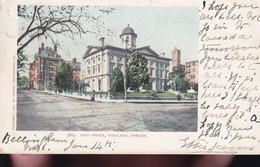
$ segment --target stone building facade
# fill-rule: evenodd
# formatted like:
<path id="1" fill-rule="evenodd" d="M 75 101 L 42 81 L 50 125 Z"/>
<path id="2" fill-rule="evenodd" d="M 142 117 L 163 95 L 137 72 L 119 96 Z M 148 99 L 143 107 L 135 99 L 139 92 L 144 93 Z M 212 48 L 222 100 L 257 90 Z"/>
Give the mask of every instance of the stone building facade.
<path id="1" fill-rule="evenodd" d="M 189 82 L 192 86 L 193 85 L 198 83 L 198 61 L 197 60 L 195 61 L 186 62 L 185 65 L 185 80 Z"/>
<path id="2" fill-rule="evenodd" d="M 125 76 L 125 70 L 133 52 L 138 51 L 144 55 L 148 62 L 148 68 L 150 72 L 150 81 L 152 84 L 152 90 L 157 91 L 162 91 L 164 86 L 165 78 L 169 74 L 170 63 L 171 59 L 165 57 L 165 53 L 160 55 L 155 52 L 148 46 L 137 48 L 136 45 L 136 41 L 137 35 L 132 28 L 128 26 L 122 32 L 120 36 L 121 42 L 121 47 L 117 47 L 108 45 L 105 45 L 105 38 L 100 38 L 100 46 L 88 46 L 87 50 L 83 57 L 82 67 L 82 79 L 85 83 L 89 83 L 90 87 L 88 91 L 93 91 L 91 90 L 100 91 L 106 91 L 110 90 L 111 86 L 111 81 L 112 72 L 116 67 L 120 68 Z"/>

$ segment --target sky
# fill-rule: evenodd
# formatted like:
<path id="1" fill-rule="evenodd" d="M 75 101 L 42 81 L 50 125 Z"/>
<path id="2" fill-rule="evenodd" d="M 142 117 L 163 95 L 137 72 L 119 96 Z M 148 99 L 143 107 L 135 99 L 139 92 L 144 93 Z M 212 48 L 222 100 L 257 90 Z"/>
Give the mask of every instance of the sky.
<path id="1" fill-rule="evenodd" d="M 88 33 L 80 38 L 79 37 L 74 41 L 63 36 L 58 36 L 58 41 L 60 45 L 58 48 L 58 52 L 64 60 L 72 60 L 75 56 L 80 63 L 88 45 L 99 45 L 99 38 L 104 37 L 105 39 L 105 44 L 120 47 L 121 45 L 120 35 L 125 27 L 129 24 L 130 27 L 134 29 L 135 33 L 137 34 L 136 45 L 137 48 L 145 46 L 149 46 L 158 54 L 165 52 L 165 57 L 171 58 L 171 52 L 176 47 L 181 50 L 181 63 L 183 64 L 188 61 L 197 60 L 198 58 L 198 49 L 199 9 L 198 7 L 144 7 L 125 7 L 113 7 L 115 10 L 108 15 L 103 15 L 101 18 L 100 23 L 102 23 L 104 31 L 96 34 Z M 27 54 L 29 58 L 28 64 L 29 63 L 33 62 L 34 54 L 38 52 L 41 42 L 45 42 L 45 46 L 53 47 L 53 44 L 49 38 L 40 37 L 28 45 L 25 49 L 25 54 Z M 95 31 L 95 25 L 87 23 L 82 26 Z M 93 7 L 89 7 L 89 11 L 94 15 L 98 15 L 98 10 Z M 19 29 L 22 25 L 26 26 L 29 22 L 20 21 L 18 25 Z M 112 30 L 112 35 L 106 31 L 108 29 Z M 21 35 L 22 30 L 18 31 Z"/>

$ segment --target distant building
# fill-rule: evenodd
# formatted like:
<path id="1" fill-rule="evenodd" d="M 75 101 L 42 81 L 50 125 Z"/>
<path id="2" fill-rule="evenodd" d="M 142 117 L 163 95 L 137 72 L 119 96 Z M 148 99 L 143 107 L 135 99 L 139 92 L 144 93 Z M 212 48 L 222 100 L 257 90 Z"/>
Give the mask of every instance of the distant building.
<path id="1" fill-rule="evenodd" d="M 198 61 L 194 61 L 186 62 L 185 65 L 181 64 L 181 50 L 180 50 L 175 47 L 176 48 L 172 50 L 172 68 L 176 68 L 177 66 L 181 66 L 185 71 L 185 80 L 191 84 L 191 85 L 199 83 L 198 82 Z"/>
<path id="2" fill-rule="evenodd" d="M 42 43 L 40 48 L 39 49 L 38 53 L 35 54 L 33 63 L 30 64 L 29 71 L 30 88 L 36 90 L 41 90 L 39 91 L 48 90 L 54 90 L 55 88 L 55 78 L 62 64 L 63 63 L 67 63 L 71 66 L 74 80 L 78 83 L 80 82 L 80 71 L 81 73 L 80 63 L 76 61 L 76 57 L 75 59 L 74 57 L 72 61 L 64 61 L 61 56 L 57 53 L 57 44 L 56 46 L 55 44 L 53 49 L 49 47 L 44 48 L 44 43 Z"/>
<path id="3" fill-rule="evenodd" d="M 62 64 L 63 61 L 61 57 L 57 52 L 57 45 L 54 45 L 54 49 L 53 49 L 49 47 L 44 48 L 44 43 L 42 43 L 40 48 L 39 49 L 38 53 L 35 54 L 33 63 L 30 64 L 29 70 L 30 88 L 36 90 L 51 90 L 55 88 L 55 78 L 57 74 L 58 70 Z"/>
<path id="4" fill-rule="evenodd" d="M 174 68 L 181 64 L 181 50 L 180 50 L 175 47 L 176 48 L 172 50 L 172 68 Z"/>
<path id="5" fill-rule="evenodd" d="M 198 82 L 198 62 L 197 60 L 195 61 L 186 62 L 185 67 L 185 80 L 189 82 L 191 85 L 199 83 Z"/>
<path id="6" fill-rule="evenodd" d="M 136 47 L 136 41 L 137 35 L 132 28 L 128 26 L 122 32 L 120 36 L 121 42 L 121 47 L 117 47 L 104 44 L 104 38 L 100 38 L 100 46 L 88 46 L 87 50 L 83 57 L 82 68 L 82 79 L 85 83 L 89 83 L 91 90 L 100 91 L 106 91 L 110 90 L 111 86 L 111 78 L 112 72 L 117 66 L 125 74 L 126 63 L 129 63 L 130 58 L 132 53 L 136 51 L 140 52 L 144 55 L 148 62 L 148 68 L 150 72 L 150 81 L 152 84 L 152 90 L 157 91 L 162 91 L 164 86 L 165 78 L 169 72 L 169 67 L 171 59 L 165 57 L 164 52 L 160 55 L 155 52 L 148 46 L 143 47 L 139 48 Z"/>

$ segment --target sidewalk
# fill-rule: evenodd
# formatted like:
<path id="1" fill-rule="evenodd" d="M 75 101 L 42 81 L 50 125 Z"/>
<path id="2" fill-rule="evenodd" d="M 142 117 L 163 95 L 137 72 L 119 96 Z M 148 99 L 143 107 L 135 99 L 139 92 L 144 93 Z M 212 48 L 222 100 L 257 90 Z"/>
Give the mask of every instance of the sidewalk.
<path id="1" fill-rule="evenodd" d="M 157 104 L 161 103 L 164 104 L 197 104 L 198 102 L 199 101 L 183 99 L 179 101 L 180 100 L 129 100 L 128 98 L 127 102 L 123 99 L 107 99 L 96 97 L 95 98 L 95 102 L 115 103 L 130 103 L 148 104 L 152 104 L 150 103 Z M 35 91 L 41 93 L 46 93 L 54 95 L 67 97 L 81 99 L 88 101 L 90 101 L 91 96 L 87 96 L 83 95 L 81 96 L 73 94 L 57 93 L 49 91 Z"/>

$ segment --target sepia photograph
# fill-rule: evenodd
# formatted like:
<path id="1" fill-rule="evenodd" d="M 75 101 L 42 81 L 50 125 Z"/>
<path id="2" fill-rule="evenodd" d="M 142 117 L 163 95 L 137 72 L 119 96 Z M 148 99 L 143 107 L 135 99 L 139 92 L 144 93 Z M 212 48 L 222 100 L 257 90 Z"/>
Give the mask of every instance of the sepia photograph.
<path id="1" fill-rule="evenodd" d="M 197 132 L 198 120 L 198 86 L 199 82 L 198 51 L 199 11 L 198 7 L 178 6 L 165 7 L 137 6 L 70 6 L 18 5 L 17 71 L 17 98 L 16 131 L 104 131 L 133 132 Z"/>

